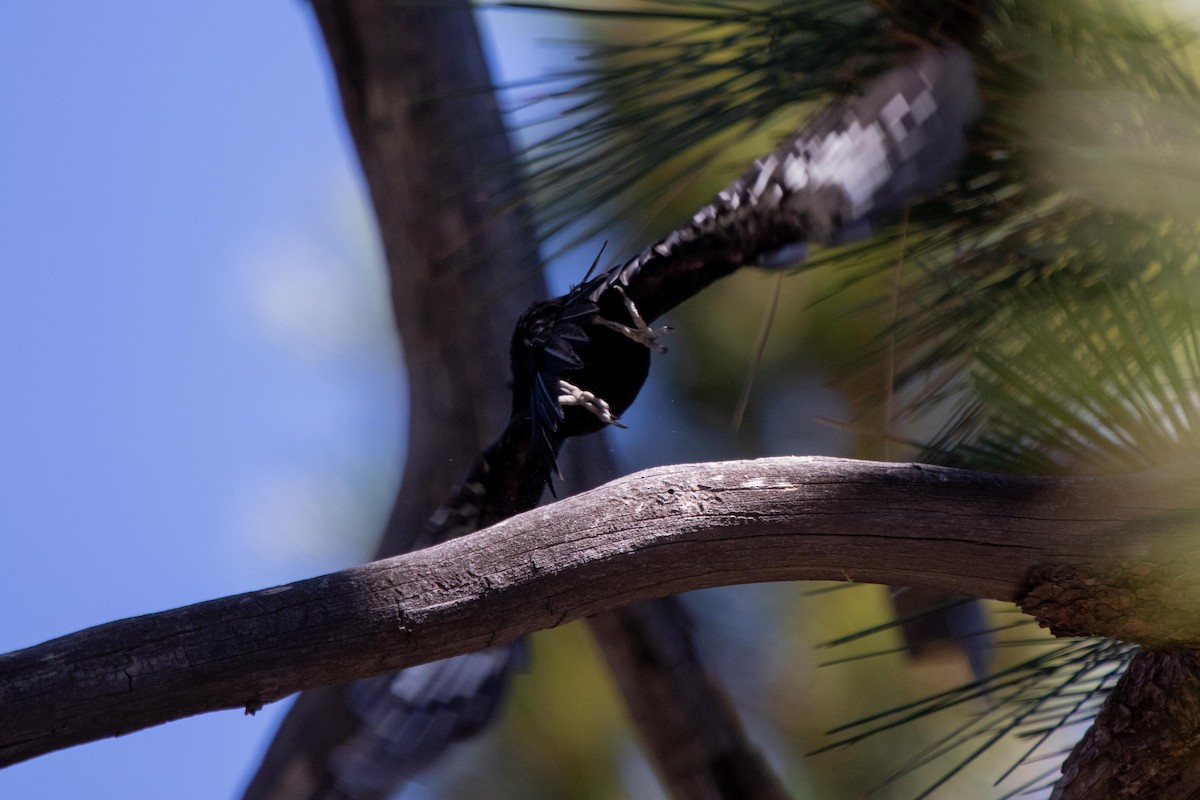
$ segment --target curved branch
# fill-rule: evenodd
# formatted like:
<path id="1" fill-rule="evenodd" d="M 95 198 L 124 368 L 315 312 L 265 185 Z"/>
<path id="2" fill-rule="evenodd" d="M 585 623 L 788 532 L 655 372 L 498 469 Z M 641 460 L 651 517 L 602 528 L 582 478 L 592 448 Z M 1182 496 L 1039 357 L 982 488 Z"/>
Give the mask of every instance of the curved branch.
<path id="1" fill-rule="evenodd" d="M 1199 555 L 1190 538 L 1164 535 L 1159 519 L 1178 519 L 1179 499 L 1192 495 L 1188 475 L 1079 479 L 1021 478 L 918 465 L 804 457 L 672 466 L 645 471 L 436 547 L 300 582 L 102 625 L 0 657 L 0 764 L 12 763 L 67 746 L 128 732 L 201 712 L 244 706 L 249 711 L 301 689 L 345 681 L 482 648 L 630 602 L 711 586 L 762 581 L 825 579 L 935 586 L 1010 601 L 1025 597 L 1031 577 L 1051 563 L 1098 575 L 1098 588 L 1130 559 L 1148 582 Z M 1096 634 L 1145 633 L 1159 643 L 1171 624 L 1186 629 L 1188 592 L 1174 583 L 1180 606 L 1171 608 L 1162 593 L 1154 595 L 1152 633 L 1132 605 L 1120 617 L 1139 621 L 1135 628 L 1122 628 L 1119 618 L 1098 616 Z"/>
<path id="2" fill-rule="evenodd" d="M 693 621 L 684 603 L 674 596 L 656 600 L 628 605 L 587 618 L 587 625 L 622 696 L 635 733 L 670 798 L 674 800 L 712 800 L 716 798 L 754 798 L 758 800 L 783 800 L 789 794 L 746 732 L 733 704 L 714 674 L 704 666 L 696 641 Z M 567 442 L 563 454 L 567 477 L 562 488 L 575 493 L 573 483 L 591 488 L 618 475 L 604 433 Z"/>

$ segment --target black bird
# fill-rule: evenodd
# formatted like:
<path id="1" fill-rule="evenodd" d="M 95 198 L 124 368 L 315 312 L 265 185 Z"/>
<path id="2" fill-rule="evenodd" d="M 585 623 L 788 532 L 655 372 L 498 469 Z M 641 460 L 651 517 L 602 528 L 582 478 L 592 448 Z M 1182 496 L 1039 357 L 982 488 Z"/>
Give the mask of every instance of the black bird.
<path id="1" fill-rule="evenodd" d="M 589 433 L 616 422 L 636 397 L 649 371 L 649 350 L 664 350 L 657 340 L 667 329 L 649 327 L 660 315 L 741 266 L 788 267 L 806 258 L 808 243 L 838 244 L 867 236 L 913 197 L 930 190 L 950 177 L 966 152 L 966 130 L 979 113 L 979 102 L 972 61 L 964 48 L 954 46 L 922 52 L 872 81 L 862 96 L 836 101 L 720 193 L 687 222 L 631 259 L 583 282 L 563 296 L 533 305 L 519 320 L 512 341 L 513 419 L 526 417 L 548 480 L 559 444 L 565 437 Z"/>
<path id="2" fill-rule="evenodd" d="M 954 46 L 920 53 L 869 83 L 861 96 L 837 100 L 736 180 L 680 227 L 633 258 L 586 279 L 563 296 L 534 304 L 518 321 L 511 344 L 513 401 L 510 421 L 499 439 L 481 454 L 448 503 L 433 516 L 422 539 L 426 545 L 471 532 L 534 506 L 556 470 L 556 456 L 564 438 L 590 433 L 615 423 L 634 401 L 648 375 L 651 350 L 665 350 L 658 341 L 667 329 L 651 327 L 654 320 L 722 277 L 748 264 L 780 269 L 804 260 L 808 243 L 834 244 L 866 236 L 909 201 L 951 177 L 966 150 L 966 131 L 979 110 L 973 64 L 964 49 Z M 385 797 L 456 742 L 481 730 L 497 707 L 508 674 L 525 658 L 521 642 L 421 666 L 411 677 L 405 672 L 366 681 L 354 696 L 363 729 L 340 748 L 330 769 L 340 790 L 350 797 Z"/>

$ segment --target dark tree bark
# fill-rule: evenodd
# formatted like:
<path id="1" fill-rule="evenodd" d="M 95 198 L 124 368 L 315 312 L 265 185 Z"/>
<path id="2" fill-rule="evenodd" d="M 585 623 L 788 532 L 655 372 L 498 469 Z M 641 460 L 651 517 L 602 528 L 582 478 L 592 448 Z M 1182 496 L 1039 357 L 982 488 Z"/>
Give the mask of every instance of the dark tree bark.
<path id="1" fill-rule="evenodd" d="M 749 800 L 782 800 L 788 796 L 757 750 L 746 739 L 735 711 L 702 663 L 690 634 L 687 614 L 674 597 L 653 602 L 641 603 L 589 618 L 588 622 L 615 679 L 650 758 L 673 797 L 700 800 L 727 800 L 734 797 Z"/>
<path id="2" fill-rule="evenodd" d="M 1059 607 L 1079 607 L 1082 617 L 1117 574 L 1124 575 L 1127 604 L 1120 615 L 1093 615 L 1095 633 L 1182 649 L 1200 646 L 1193 609 L 1200 547 L 1171 528 L 1193 496 L 1191 474 L 1097 479 L 1015 478 L 934 467 L 810 458 L 783 458 L 658 468 L 507 520 L 486 531 L 415 553 L 276 588 L 103 625 L 0 657 L 0 764 L 12 763 L 60 748 L 206 711 L 235 707 L 255 708 L 298 690 L 359 678 L 484 647 L 628 603 L 715 585 L 757 581 L 831 579 L 937 586 L 1003 600 L 1024 601 L 1050 563 L 1075 571 L 1086 590 L 1059 598 Z M 1140 566 L 1129 571 L 1122 558 L 1134 553 Z M 1149 605 L 1138 605 L 1139 585 L 1148 589 Z"/>
<path id="3" fill-rule="evenodd" d="M 377 557 L 403 553 L 474 457 L 502 425 L 507 413 L 508 341 L 513 320 L 543 292 L 534 264 L 527 263 L 533 239 L 532 224 L 519 196 L 504 133 L 471 13 L 465 2 L 408 7 L 385 0 L 314 0 L 312 5 L 334 64 L 343 110 L 359 156 L 377 218 L 389 270 L 394 314 L 405 355 L 410 410 L 404 475 Z M 330 686 L 302 695 L 291 709 L 244 796 L 254 799 L 312 797 L 331 791 L 326 770 L 329 754 L 361 724 L 346 706 L 343 686 Z"/>
<path id="4" fill-rule="evenodd" d="M 691 620 L 681 600 L 671 597 L 627 606 L 587 618 L 587 624 L 624 699 L 629 714 L 647 756 L 670 795 L 677 800 L 776 800 L 787 796 L 783 786 L 746 735 L 728 696 L 702 662 L 694 640 Z M 615 477 L 617 471 L 601 435 L 568 441 L 564 460 L 578 484 L 591 488 Z"/>
<path id="5" fill-rule="evenodd" d="M 333 61 L 347 123 L 355 143 L 382 236 L 392 286 L 392 302 L 411 388 L 409 436 L 404 484 L 379 554 L 405 551 L 479 450 L 491 441 L 508 416 L 508 345 L 514 319 L 545 292 L 537 267 L 532 223 L 524 202 L 471 13 L 467 3 L 407 4 L 376 0 L 314 0 L 313 5 Z"/>
<path id="6" fill-rule="evenodd" d="M 1194 649 L 1163 652 L 1144 651 L 1136 655 L 1102 709 L 1095 723 L 1063 764 L 1063 777 L 1052 796 L 1052 800 L 1087 800 L 1092 797 L 1113 800 L 1139 800 L 1143 798 L 1194 798 L 1200 795 L 1200 760 L 1195 756 L 1200 745 L 1200 670 Z"/>

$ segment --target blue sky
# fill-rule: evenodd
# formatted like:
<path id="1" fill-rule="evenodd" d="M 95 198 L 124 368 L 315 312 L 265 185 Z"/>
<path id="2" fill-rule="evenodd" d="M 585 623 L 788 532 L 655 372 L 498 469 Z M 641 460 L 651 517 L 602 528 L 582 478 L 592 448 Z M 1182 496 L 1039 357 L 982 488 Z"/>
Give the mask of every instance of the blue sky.
<path id="1" fill-rule="evenodd" d="M 296 0 L 210 0 L 204 3 L 6 3 L 0 6 L 0 368 L 0 652 L 20 648 L 97 623 L 305 577 L 360 561 L 381 524 L 401 460 L 403 381 L 390 329 L 378 249 L 318 33 L 305 4 Z M 285 707 L 277 703 L 251 719 L 236 711 L 207 715 L 54 754 L 0 771 L 0 798 L 231 797 L 242 786 Z"/>

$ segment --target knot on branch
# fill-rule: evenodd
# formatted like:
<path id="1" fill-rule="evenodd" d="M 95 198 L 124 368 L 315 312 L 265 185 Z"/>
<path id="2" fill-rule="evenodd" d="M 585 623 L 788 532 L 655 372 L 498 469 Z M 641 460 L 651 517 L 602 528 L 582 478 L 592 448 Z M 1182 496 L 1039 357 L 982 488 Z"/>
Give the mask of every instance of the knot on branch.
<path id="1" fill-rule="evenodd" d="M 1200 574 L 1193 565 L 1165 566 L 1142 561 L 1114 561 L 1103 564 L 1066 566 L 1046 565 L 1033 568 L 1027 576 L 1027 588 L 1018 601 L 1021 608 L 1057 636 L 1104 636 L 1156 648 L 1177 647 L 1200 648 Z"/>

